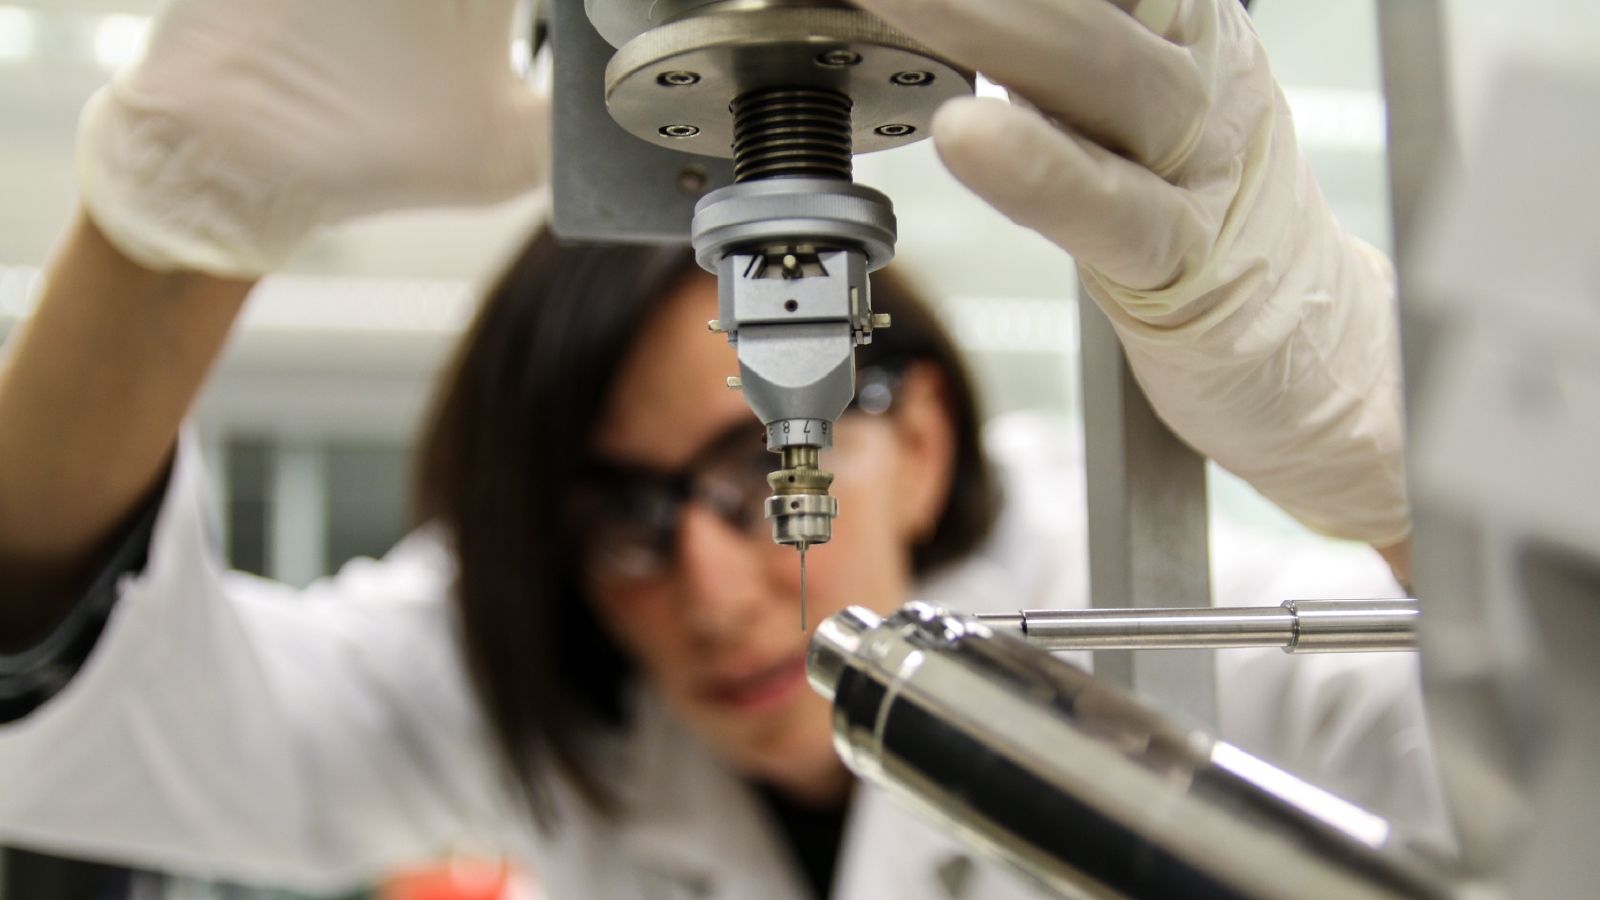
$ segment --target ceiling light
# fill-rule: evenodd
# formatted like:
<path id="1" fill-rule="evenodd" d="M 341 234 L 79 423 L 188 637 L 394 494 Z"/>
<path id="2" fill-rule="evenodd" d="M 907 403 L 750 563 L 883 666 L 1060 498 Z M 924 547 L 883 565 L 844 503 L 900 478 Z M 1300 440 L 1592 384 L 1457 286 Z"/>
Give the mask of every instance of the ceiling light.
<path id="1" fill-rule="evenodd" d="M 35 37 L 34 15 L 28 10 L 14 6 L 0 6 L 0 62 L 22 61 L 31 57 L 34 51 Z"/>
<path id="2" fill-rule="evenodd" d="M 146 16 L 117 14 L 107 16 L 100 21 L 95 33 L 94 50 L 97 61 L 106 69 L 114 69 L 137 59 L 143 52 L 150 24 L 150 18 Z"/>
<path id="3" fill-rule="evenodd" d="M 1384 99 L 1378 91 L 1286 86 L 1282 89 L 1292 113 L 1299 142 L 1304 148 L 1367 151 L 1382 151 L 1386 144 L 1386 111 Z"/>

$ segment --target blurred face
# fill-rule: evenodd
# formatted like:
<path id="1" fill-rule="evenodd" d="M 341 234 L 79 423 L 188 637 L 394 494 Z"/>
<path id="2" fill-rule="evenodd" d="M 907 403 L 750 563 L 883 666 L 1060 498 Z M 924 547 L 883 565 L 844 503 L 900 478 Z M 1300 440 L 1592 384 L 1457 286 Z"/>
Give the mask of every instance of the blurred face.
<path id="1" fill-rule="evenodd" d="M 807 686 L 803 664 L 809 636 L 799 628 L 799 560 L 794 549 L 775 545 L 761 513 L 720 502 L 714 489 L 693 492 L 674 510 L 676 530 L 662 565 L 643 573 L 597 566 L 589 577 L 589 591 L 603 621 L 682 721 L 745 774 L 771 783 L 800 801 L 827 804 L 842 798 L 850 781 L 832 748 L 829 706 Z M 906 370 L 888 414 L 847 413 L 836 429 L 835 450 L 823 452 L 822 466 L 837 476 L 831 491 L 841 504 L 832 542 L 807 552 L 810 626 L 851 604 L 886 612 L 904 602 L 911 587 L 911 547 L 932 532 L 946 500 L 956 444 L 937 369 L 922 363 Z M 717 315 L 717 283 L 706 274 L 685 280 L 658 308 L 624 366 L 602 417 L 594 451 L 603 463 L 624 470 L 670 475 L 704 467 L 706 458 L 728 460 L 709 469 L 772 470 L 778 457 L 764 452 L 761 428 L 737 391 L 725 388 L 726 377 L 739 372 L 735 352 L 705 325 Z"/>

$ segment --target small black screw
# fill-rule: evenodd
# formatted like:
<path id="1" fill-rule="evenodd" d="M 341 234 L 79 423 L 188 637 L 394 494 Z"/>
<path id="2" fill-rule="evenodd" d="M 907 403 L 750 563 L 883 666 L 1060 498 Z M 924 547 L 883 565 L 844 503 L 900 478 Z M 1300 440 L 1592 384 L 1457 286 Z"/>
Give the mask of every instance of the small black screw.
<path id="1" fill-rule="evenodd" d="M 658 132 L 665 137 L 676 138 L 688 138 L 700 134 L 700 129 L 696 126 L 685 124 L 675 124 L 661 127 Z"/>
<path id="2" fill-rule="evenodd" d="M 799 305 L 797 301 L 793 299 L 790 299 L 785 302 L 784 307 L 788 312 L 793 312 L 797 311 Z"/>
<path id="3" fill-rule="evenodd" d="M 932 73 L 924 71 L 906 71 L 894 74 L 891 78 L 892 83 L 903 86 L 923 86 L 933 82 L 934 78 Z"/>
<path id="4" fill-rule="evenodd" d="M 845 49 L 835 49 L 820 54 L 815 60 L 821 65 L 831 67 L 844 67 L 856 65 L 862 61 L 862 56 L 858 53 Z"/>
<path id="5" fill-rule="evenodd" d="M 912 134 L 916 129 L 911 125 L 895 123 L 896 124 L 886 124 L 875 129 L 875 133 L 887 137 L 900 137 Z"/>
<path id="6" fill-rule="evenodd" d="M 661 73 L 656 79 L 659 85 L 670 87 L 689 86 L 697 83 L 702 79 L 699 74 L 691 71 L 675 70 Z"/>

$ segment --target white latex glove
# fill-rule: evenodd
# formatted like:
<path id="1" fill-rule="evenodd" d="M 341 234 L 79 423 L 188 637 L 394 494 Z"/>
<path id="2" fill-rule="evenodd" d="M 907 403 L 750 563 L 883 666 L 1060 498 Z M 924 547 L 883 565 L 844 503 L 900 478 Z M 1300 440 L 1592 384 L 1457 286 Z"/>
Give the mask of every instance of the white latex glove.
<path id="1" fill-rule="evenodd" d="M 1123 0 L 1131 15 L 1106 0 L 856 0 L 949 57 L 981 71 L 1033 107 L 967 97 L 946 104 L 932 123 L 936 147 L 952 174 L 1016 222 L 1035 229 L 1074 255 L 1089 293 L 1113 320 L 1138 379 L 1161 417 L 1193 447 L 1244 478 L 1313 530 L 1386 547 L 1408 536 L 1397 338 L 1391 269 L 1383 255 L 1346 234 L 1332 217 L 1296 143 L 1292 118 L 1247 15 L 1237 0 Z"/>
<path id="2" fill-rule="evenodd" d="M 79 129 L 79 180 L 88 213 L 119 249 L 144 266 L 157 270 L 190 269 L 231 277 L 255 277 L 277 267 L 314 228 L 355 216 L 395 208 L 489 203 L 523 192 L 544 180 L 548 155 L 548 105 L 520 81 L 509 65 L 513 0 L 169 0 L 154 21 L 148 52 L 87 103 Z"/>

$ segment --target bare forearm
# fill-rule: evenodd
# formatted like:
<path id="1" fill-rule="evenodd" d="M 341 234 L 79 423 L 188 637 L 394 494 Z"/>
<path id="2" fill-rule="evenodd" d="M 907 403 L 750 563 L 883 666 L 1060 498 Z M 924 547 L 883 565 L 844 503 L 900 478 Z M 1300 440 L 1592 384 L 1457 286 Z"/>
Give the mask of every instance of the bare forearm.
<path id="1" fill-rule="evenodd" d="M 183 419 L 221 348 L 251 284 L 190 273 L 155 273 L 137 266 L 121 254 L 82 216 L 49 271 L 41 304 L 13 343 L 0 374 L 0 646 L 23 640 L 53 619 L 109 539 L 161 476 Z"/>

